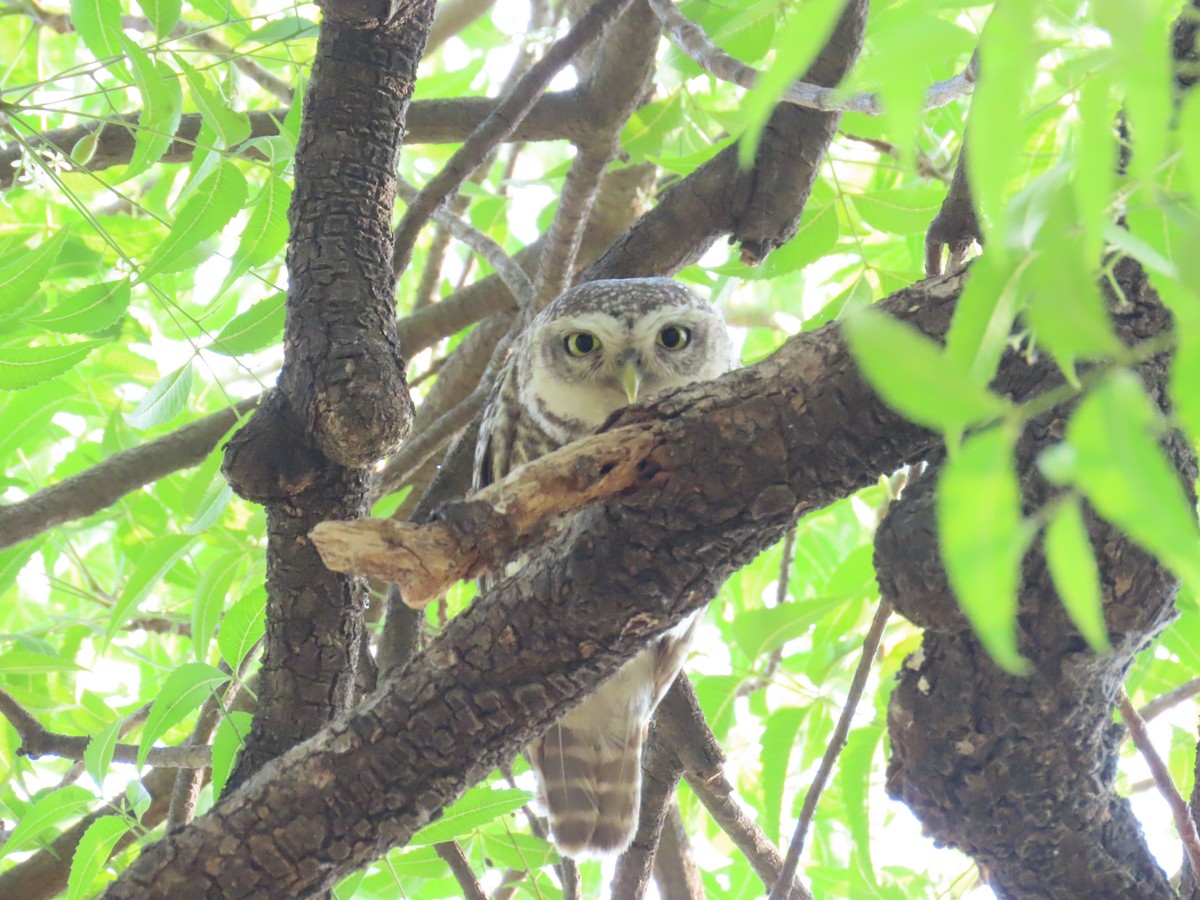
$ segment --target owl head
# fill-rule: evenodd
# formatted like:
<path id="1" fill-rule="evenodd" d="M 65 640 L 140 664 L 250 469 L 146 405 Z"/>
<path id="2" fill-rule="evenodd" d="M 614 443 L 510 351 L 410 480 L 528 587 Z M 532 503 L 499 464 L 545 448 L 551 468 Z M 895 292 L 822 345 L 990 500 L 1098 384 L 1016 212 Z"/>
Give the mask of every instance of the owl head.
<path id="1" fill-rule="evenodd" d="M 655 392 L 717 377 L 733 368 L 733 350 L 723 318 L 715 308 L 684 285 L 665 277 L 587 282 L 567 290 L 537 316 L 525 334 L 517 357 L 522 404 L 549 433 L 569 440 L 595 429 L 618 409 Z"/>

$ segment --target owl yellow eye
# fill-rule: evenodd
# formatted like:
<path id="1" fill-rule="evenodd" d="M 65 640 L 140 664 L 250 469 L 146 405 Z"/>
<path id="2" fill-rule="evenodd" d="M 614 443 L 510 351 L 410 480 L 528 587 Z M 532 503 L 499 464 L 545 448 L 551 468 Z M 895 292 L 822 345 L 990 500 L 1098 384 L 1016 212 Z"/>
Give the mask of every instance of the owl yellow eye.
<path id="1" fill-rule="evenodd" d="M 567 335 L 564 339 L 564 343 L 567 353 L 573 357 L 583 357 L 597 350 L 600 346 L 600 340 L 588 332 L 576 332 Z"/>
<path id="2" fill-rule="evenodd" d="M 658 345 L 670 350 L 681 350 L 689 344 L 691 336 L 690 330 L 684 326 L 669 325 L 661 330 L 658 335 L 656 341 Z"/>

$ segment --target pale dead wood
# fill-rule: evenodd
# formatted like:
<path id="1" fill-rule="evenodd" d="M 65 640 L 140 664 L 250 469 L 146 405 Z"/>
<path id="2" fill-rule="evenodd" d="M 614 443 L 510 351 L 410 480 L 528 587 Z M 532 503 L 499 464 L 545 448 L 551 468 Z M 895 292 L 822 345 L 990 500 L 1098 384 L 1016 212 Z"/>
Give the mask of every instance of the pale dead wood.
<path id="1" fill-rule="evenodd" d="M 376 519 L 323 522 L 309 533 L 325 564 L 334 571 L 361 575 L 398 584 L 408 605 L 420 610 L 458 580 L 478 576 L 503 564 L 535 535 L 541 535 L 556 517 L 656 480 L 659 471 L 650 459 L 660 440 L 653 426 L 639 424 L 616 429 L 572 444 L 513 471 L 510 475 L 475 494 L 470 500 L 446 506 L 437 520 L 422 524 Z"/>

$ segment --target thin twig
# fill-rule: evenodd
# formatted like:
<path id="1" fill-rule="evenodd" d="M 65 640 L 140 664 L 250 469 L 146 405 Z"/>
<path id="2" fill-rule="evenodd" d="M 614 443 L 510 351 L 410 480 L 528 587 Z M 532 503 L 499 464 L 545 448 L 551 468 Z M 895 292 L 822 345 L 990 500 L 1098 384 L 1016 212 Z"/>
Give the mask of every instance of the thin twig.
<path id="1" fill-rule="evenodd" d="M 559 870 L 563 880 L 562 884 L 563 900 L 580 900 L 581 894 L 581 879 L 577 864 L 574 860 L 568 857 L 563 857 Z"/>
<path id="2" fill-rule="evenodd" d="M 792 526 L 785 535 L 783 541 L 780 568 L 775 595 L 774 607 L 782 606 L 786 601 L 788 593 L 791 569 L 793 564 L 796 533 L 796 527 Z M 770 652 L 766 665 L 761 675 L 745 682 L 738 688 L 737 696 L 747 696 L 769 685 L 773 679 L 782 660 L 783 647 L 779 646 Z"/>
<path id="3" fill-rule="evenodd" d="M 1186 701 L 1200 694 L 1200 678 L 1196 678 L 1166 693 L 1147 702 L 1138 712 L 1144 722 L 1148 722 L 1169 709 Z"/>
<path id="4" fill-rule="evenodd" d="M 696 862 L 678 804 L 677 797 L 672 797 L 666 813 L 653 868 L 655 881 L 661 900 L 705 900 L 706 894 L 700 870 Z"/>
<path id="5" fill-rule="evenodd" d="M 739 801 L 732 785 L 724 774 L 726 758 L 705 720 L 694 691 L 686 676 L 677 679 L 660 706 L 656 718 L 656 727 L 662 729 L 664 739 L 685 766 L 685 779 L 710 815 L 746 859 L 767 888 L 776 882 L 783 865 L 783 856 Z M 794 878 L 789 900 L 813 900 L 812 894 Z"/>
<path id="6" fill-rule="evenodd" d="M 615 140 L 580 147 L 566 177 L 552 224 L 547 234 L 546 247 L 537 276 L 534 311 L 538 311 L 547 305 L 570 285 L 586 223 L 598 192 L 602 177 L 617 148 Z"/>
<path id="7" fill-rule="evenodd" d="M 837 724 L 806 797 L 778 880 L 771 891 L 770 900 L 784 900 L 788 892 L 788 887 L 796 871 L 800 854 L 819 799 L 839 754 L 846 744 L 852 719 L 865 687 L 870 670 L 876 656 L 885 626 L 892 612 L 892 606 L 887 600 L 881 600 L 865 639 L 861 656 L 852 680 L 849 692 Z"/>
<path id="8" fill-rule="evenodd" d="M 411 203 L 396 230 L 393 263 L 396 278 L 407 267 L 419 232 L 435 211 L 478 167 L 493 148 L 513 132 L 557 73 L 587 44 L 598 37 L 616 16 L 620 14 L 632 0 L 598 0 L 565 36 L 550 47 L 543 58 L 533 65 L 508 96 L 503 99 L 463 144 L 441 171 L 430 180 Z"/>
<path id="9" fill-rule="evenodd" d="M 711 75 L 749 90 L 753 88 L 759 75 L 756 70 L 726 53 L 713 43 L 701 27 L 682 14 L 671 0 L 648 0 L 674 43 L 690 58 Z M 876 93 L 864 93 L 846 96 L 836 89 L 797 81 L 780 96 L 780 101 L 805 108 L 823 111 L 855 112 L 877 117 L 884 111 Z M 952 78 L 934 83 L 927 91 L 923 110 L 936 109 L 973 92 L 976 73 L 969 67 Z"/>
<path id="10" fill-rule="evenodd" d="M 1173 782 L 1167 766 L 1152 744 L 1145 722 L 1131 703 L 1127 694 L 1122 686 L 1117 699 L 1117 704 L 1134 744 L 1145 760 L 1153 776 L 1159 791 L 1168 804 L 1188 861 L 1193 872 L 1200 872 L 1200 838 L 1187 804 Z"/>
<path id="11" fill-rule="evenodd" d="M 0 690 L 0 712 L 16 730 L 21 740 L 20 755 L 36 758 L 48 755 L 81 761 L 91 738 L 87 736 L 71 736 L 48 731 L 7 692 Z M 206 746 L 183 745 L 174 747 L 150 748 L 145 763 L 153 767 L 201 768 L 211 764 L 210 748 Z M 114 748 L 112 760 L 119 763 L 136 764 L 139 749 L 137 745 L 117 743 Z"/>
<path id="12" fill-rule="evenodd" d="M 471 867 L 460 845 L 456 841 L 440 842 L 434 845 L 437 855 L 448 864 L 463 893 L 463 897 L 467 900 L 489 900 L 487 895 Z"/>
<path id="13" fill-rule="evenodd" d="M 118 729 L 118 737 L 124 737 L 131 731 L 145 721 L 154 702 L 147 702 L 125 717 Z M 82 760 L 74 763 L 60 780 L 56 787 L 62 787 L 74 782 L 83 775 L 86 770 L 86 766 Z"/>
<path id="14" fill-rule="evenodd" d="M 488 260 L 521 308 L 528 308 L 534 296 L 534 288 L 528 276 L 518 263 L 504 251 L 497 242 L 456 215 L 443 208 L 437 208 L 432 213 L 432 218 L 441 225 L 449 230 L 454 237 Z M 419 199 L 420 192 L 402 179 L 397 179 L 397 196 L 410 204 L 410 211 Z"/>

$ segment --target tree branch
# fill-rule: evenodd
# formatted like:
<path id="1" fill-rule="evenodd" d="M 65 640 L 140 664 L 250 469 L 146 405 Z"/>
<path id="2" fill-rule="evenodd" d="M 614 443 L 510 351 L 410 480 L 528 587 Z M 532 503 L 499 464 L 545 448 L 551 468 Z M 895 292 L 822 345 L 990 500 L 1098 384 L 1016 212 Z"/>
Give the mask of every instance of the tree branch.
<path id="1" fill-rule="evenodd" d="M 654 874 L 656 886 L 662 900 L 705 900 L 706 894 L 700 870 L 691 849 L 688 834 L 680 813 L 677 797 L 673 797 L 668 807 L 658 849 L 654 859 Z"/>
<path id="2" fill-rule="evenodd" d="M 846 701 L 815 776 L 806 796 L 778 879 L 771 891 L 770 900 L 784 900 L 788 892 L 787 888 L 795 874 L 807 831 L 815 814 L 817 804 L 839 754 L 846 744 L 851 723 L 866 684 L 871 667 L 876 657 L 885 626 L 893 611 L 890 603 L 882 599 L 864 641 L 860 660 L 853 677 Z"/>
<path id="3" fill-rule="evenodd" d="M 396 229 L 393 268 L 397 276 L 407 267 L 419 232 L 438 207 L 468 178 L 496 144 L 506 139 L 532 108 L 551 80 L 574 56 L 580 48 L 598 37 L 632 0 L 598 0 L 584 17 L 537 62 L 471 135 L 437 175 L 428 182 L 408 208 Z"/>
<path id="4" fill-rule="evenodd" d="M 463 893 L 464 900 L 488 900 L 488 896 L 473 871 L 462 849 L 456 841 L 450 841 L 434 844 L 435 850 L 438 856 L 448 864 Z"/>
<path id="5" fill-rule="evenodd" d="M 1117 705 L 1132 741 L 1147 763 L 1159 792 L 1168 804 L 1188 862 L 1193 872 L 1200 872 L 1200 836 L 1187 804 L 1174 783 L 1168 767 L 1154 747 L 1144 721 L 1130 701 L 1125 691 L 1121 689 L 1117 697 Z"/>
<path id="6" fill-rule="evenodd" d="M 1168 710 L 1200 694 L 1200 677 L 1191 680 L 1168 692 L 1147 702 L 1138 712 L 1144 722 L 1148 722 Z"/>
<path id="7" fill-rule="evenodd" d="M 640 900 L 649 884 L 668 807 L 671 803 L 683 771 L 683 765 L 670 747 L 665 744 L 657 729 L 652 726 L 642 757 L 642 788 L 638 828 L 628 849 L 619 857 L 609 890 L 612 897 Z"/>
<path id="8" fill-rule="evenodd" d="M 0 690 L 0 712 L 16 730 L 22 742 L 18 754 L 34 759 L 46 756 L 54 756 L 81 761 L 91 738 L 87 736 L 73 736 L 48 731 L 7 692 Z M 146 763 L 155 767 L 184 768 L 202 768 L 211 764 L 210 748 L 205 745 L 184 745 L 172 747 L 154 747 L 148 752 Z M 139 749 L 137 745 L 116 743 L 112 758 L 114 762 L 136 764 Z"/>
<path id="9" fill-rule="evenodd" d="M 682 14 L 672 0 L 648 0 L 674 43 L 694 62 L 711 75 L 749 90 L 755 86 L 760 73 L 720 49 L 699 25 Z M 876 93 L 864 93 L 847 96 L 833 88 L 797 81 L 780 96 L 780 102 L 814 110 L 830 112 L 853 112 L 877 117 L 884 112 Z M 927 111 L 941 107 L 971 93 L 975 83 L 975 72 L 969 68 L 950 79 L 934 83 L 927 91 L 923 109 Z"/>

